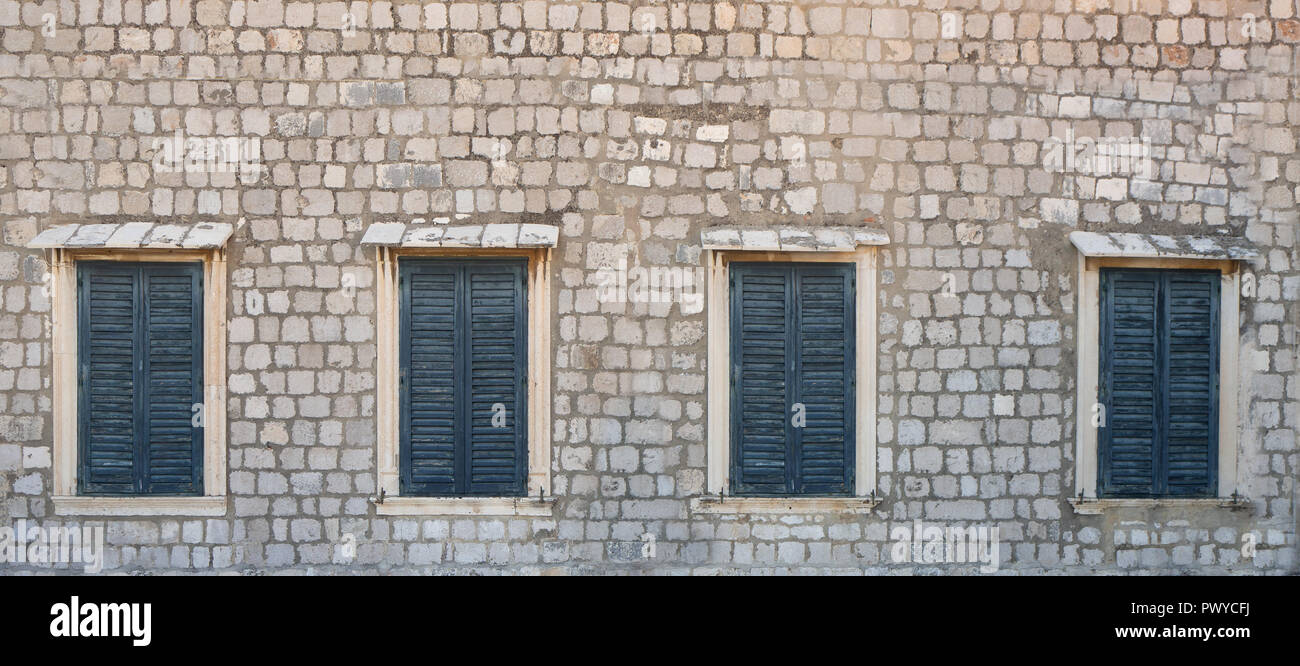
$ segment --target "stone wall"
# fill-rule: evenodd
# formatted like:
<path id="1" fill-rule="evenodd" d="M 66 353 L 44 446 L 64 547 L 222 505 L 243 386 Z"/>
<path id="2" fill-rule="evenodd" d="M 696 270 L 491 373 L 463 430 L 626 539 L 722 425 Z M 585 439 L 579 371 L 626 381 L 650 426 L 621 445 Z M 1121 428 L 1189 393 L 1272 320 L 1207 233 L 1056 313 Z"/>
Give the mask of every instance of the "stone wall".
<path id="1" fill-rule="evenodd" d="M 324 2 L 191 0 L 0 2 L 0 522 L 60 523 L 52 508 L 51 359 L 46 253 L 24 247 L 42 228 L 75 221 L 230 222 L 237 226 L 229 247 L 229 514 L 219 518 L 106 519 L 109 570 L 211 571 L 804 572 L 829 571 L 971 573 L 971 564 L 903 564 L 891 558 L 895 526 L 997 525 L 1002 572 L 1296 572 L 1297 494 L 1297 204 L 1300 12 L 1293 1 L 924 0 L 708 2 Z M 673 303 L 618 303 L 597 298 L 597 272 L 620 255 L 643 267 L 701 268 L 700 231 L 713 225 L 859 226 L 885 232 L 878 301 L 878 505 L 872 513 L 723 516 L 691 512 L 689 499 L 706 493 L 706 316 Z M 371 222 L 435 224 L 448 221 L 548 223 L 560 229 L 553 265 L 553 518 L 376 516 L 375 251 L 358 243 Z M 1239 508 L 1134 508 L 1077 516 L 1069 502 L 1075 474 L 1075 230 L 1245 237 L 1261 251 L 1247 266 L 1254 293 L 1242 297 Z M 1049 150 L 1069 135 L 1150 146 L 1151 180 L 1050 163 Z M 247 159 L 236 169 L 171 170 L 157 155 L 176 134 L 238 138 Z"/>

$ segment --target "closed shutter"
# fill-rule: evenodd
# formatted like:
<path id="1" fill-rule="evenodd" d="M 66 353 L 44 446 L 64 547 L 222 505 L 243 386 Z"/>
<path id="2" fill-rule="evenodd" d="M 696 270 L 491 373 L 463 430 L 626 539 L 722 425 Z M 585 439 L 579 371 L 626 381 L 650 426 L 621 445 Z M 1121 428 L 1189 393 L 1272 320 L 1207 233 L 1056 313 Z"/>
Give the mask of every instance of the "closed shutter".
<path id="1" fill-rule="evenodd" d="M 86 494 L 130 494 L 136 492 L 136 406 L 142 397 L 137 393 L 138 326 L 137 322 L 138 282 L 136 269 L 128 265 L 102 264 L 81 264 L 79 270 L 79 394 L 79 492 Z"/>
<path id="2" fill-rule="evenodd" d="M 202 408 L 202 340 L 200 271 L 196 265 L 162 265 L 142 269 L 144 301 L 143 379 L 142 386 L 145 390 L 145 446 L 142 452 L 146 456 L 143 490 L 146 494 L 194 494 L 200 490 L 203 434 L 196 407 Z"/>
<path id="3" fill-rule="evenodd" d="M 523 266 L 479 266 L 470 264 L 465 270 L 468 301 L 466 328 L 469 332 L 467 359 L 468 447 L 466 455 L 467 491 L 471 494 L 522 495 L 526 453 L 526 356 L 524 332 L 526 325 Z"/>
<path id="4" fill-rule="evenodd" d="M 403 262 L 400 270 L 402 307 L 401 376 L 402 423 L 401 476 L 403 494 L 434 496 L 503 496 L 524 494 L 527 444 L 526 387 L 527 380 L 525 263 L 521 261 L 466 261 L 416 260 Z"/>
<path id="5" fill-rule="evenodd" d="M 1218 369 L 1219 293 L 1220 279 L 1218 273 L 1171 271 L 1165 277 L 1166 302 L 1168 327 L 1165 347 L 1167 363 L 1166 436 L 1166 485 L 1162 492 L 1175 496 L 1207 496 L 1216 494 L 1218 435 Z"/>
<path id="6" fill-rule="evenodd" d="M 1101 429 L 1102 491 L 1108 495 L 1150 494 L 1155 490 L 1157 443 L 1160 437 L 1160 398 L 1158 303 L 1159 275 L 1154 272 L 1133 272 L 1103 271 L 1103 301 L 1102 378 L 1100 393 L 1105 411 L 1105 427 Z"/>
<path id="7" fill-rule="evenodd" d="M 201 272 L 198 265 L 83 262 L 78 267 L 79 301 L 79 493 L 92 494 L 194 495 L 202 492 L 203 428 L 194 407 L 202 404 L 202 369 Z"/>
<path id="8" fill-rule="evenodd" d="M 1099 433 L 1101 495 L 1112 497 L 1135 496 L 1213 496 L 1217 466 L 1218 318 L 1219 274 L 1202 271 L 1128 269 L 1103 269 L 1101 273 L 1101 363 L 1099 395 L 1106 416 Z"/>
<path id="9" fill-rule="evenodd" d="M 789 269 L 781 265 L 742 267 L 733 264 L 731 270 L 732 316 L 731 330 L 732 384 L 732 490 L 738 494 L 785 494 L 790 488 L 790 409 L 787 382 L 793 355 L 789 313 L 791 298 Z"/>
<path id="10" fill-rule="evenodd" d="M 422 266 L 420 271 L 407 270 L 402 278 L 402 312 L 404 337 L 401 351 L 402 407 L 401 477 L 403 494 L 449 495 L 455 493 L 456 463 L 456 374 L 458 334 L 456 272 L 454 267 Z"/>
<path id="11" fill-rule="evenodd" d="M 854 430 L 854 366 L 853 274 L 851 268 L 829 267 L 813 265 L 796 272 L 799 346 L 795 403 L 804 405 L 806 424 L 794 432 L 798 455 L 798 484 L 794 491 L 801 494 L 834 495 L 851 493 L 853 451 L 850 447 Z"/>
<path id="12" fill-rule="evenodd" d="M 736 263 L 731 265 L 732 449 L 732 491 L 739 495 L 839 495 L 852 494 L 854 458 L 854 273 L 851 265 L 817 264 Z"/>

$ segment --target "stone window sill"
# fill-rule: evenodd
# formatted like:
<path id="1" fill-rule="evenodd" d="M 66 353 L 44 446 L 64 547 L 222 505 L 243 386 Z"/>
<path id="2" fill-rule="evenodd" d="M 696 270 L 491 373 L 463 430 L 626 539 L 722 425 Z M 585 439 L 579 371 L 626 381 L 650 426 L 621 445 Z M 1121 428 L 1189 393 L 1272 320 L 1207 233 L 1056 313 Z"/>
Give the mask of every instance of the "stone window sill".
<path id="1" fill-rule="evenodd" d="M 71 516 L 226 516 L 228 511 L 227 498 L 223 496 L 179 497 L 118 497 L 54 496 L 53 501 L 56 515 Z"/>
<path id="2" fill-rule="evenodd" d="M 1077 515 L 1101 515 L 1107 512 L 1129 508 L 1144 509 L 1166 508 L 1187 509 L 1210 508 L 1247 509 L 1253 506 L 1248 500 L 1241 498 L 1118 498 L 1111 499 L 1096 498 L 1075 498 L 1068 500 Z"/>
<path id="3" fill-rule="evenodd" d="M 390 516 L 468 516 L 472 515 L 487 516 L 515 516 L 548 517 L 553 515 L 554 497 L 505 497 L 501 498 L 483 497 L 389 497 L 374 503 L 377 515 Z"/>
<path id="4" fill-rule="evenodd" d="M 796 514 L 821 513 L 844 513 L 861 514 L 868 513 L 879 504 L 879 499 L 860 497 L 811 498 L 778 498 L 706 496 L 691 498 L 690 506 L 691 512 L 705 514 Z"/>

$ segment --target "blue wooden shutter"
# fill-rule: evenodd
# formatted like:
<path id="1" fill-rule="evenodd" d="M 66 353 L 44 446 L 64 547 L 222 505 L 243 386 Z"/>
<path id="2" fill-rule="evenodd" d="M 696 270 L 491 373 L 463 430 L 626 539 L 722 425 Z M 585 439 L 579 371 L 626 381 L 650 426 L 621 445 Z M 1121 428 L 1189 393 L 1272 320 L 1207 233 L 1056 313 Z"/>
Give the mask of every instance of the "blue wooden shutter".
<path id="1" fill-rule="evenodd" d="M 1158 307 L 1159 274 L 1149 271 L 1122 271 L 1102 270 L 1101 358 L 1102 366 L 1099 396 L 1104 407 L 1105 426 L 1099 429 L 1101 492 L 1108 496 L 1150 494 L 1155 492 L 1157 442 L 1160 437 L 1160 391 Z"/>
<path id="2" fill-rule="evenodd" d="M 854 275 L 851 265 L 821 264 L 736 263 L 731 265 L 732 449 L 731 490 L 738 495 L 842 495 L 852 493 L 854 461 Z M 803 427 L 795 427 L 794 416 L 802 406 Z"/>
<path id="3" fill-rule="evenodd" d="M 495 264 L 470 264 L 465 267 L 466 294 L 469 304 L 465 311 L 469 336 L 465 357 L 468 362 L 465 382 L 467 410 L 466 491 L 473 495 L 523 495 L 526 457 L 526 381 L 527 375 L 525 289 L 524 267 L 522 263 L 504 265 Z"/>
<path id="4" fill-rule="evenodd" d="M 793 339 L 789 314 L 792 282 L 788 266 L 773 264 L 744 265 L 732 264 L 730 271 L 732 305 L 731 314 L 732 403 L 731 408 L 731 489 L 735 494 L 773 495 L 786 494 L 790 479 L 790 402 L 787 387 L 794 354 L 792 347 Z"/>
<path id="5" fill-rule="evenodd" d="M 1217 466 L 1218 319 L 1218 273 L 1200 271 L 1132 269 L 1103 269 L 1101 276 L 1101 366 L 1099 396 L 1106 419 L 1099 431 L 1100 466 L 1100 491 L 1103 496 L 1213 496 Z"/>
<path id="6" fill-rule="evenodd" d="M 203 429 L 195 407 L 202 408 L 202 288 L 200 266 L 189 264 L 142 265 L 143 318 L 143 364 L 141 384 L 145 394 L 142 451 L 144 457 L 142 491 L 146 494 L 197 494 L 202 490 Z"/>
<path id="7" fill-rule="evenodd" d="M 192 495 L 202 493 L 203 427 L 196 425 L 194 406 L 202 404 L 202 366 L 201 273 L 199 265 L 84 262 L 78 266 L 79 300 L 79 491 L 86 494 Z"/>
<path id="8" fill-rule="evenodd" d="M 458 318 L 457 289 L 457 272 L 454 266 L 402 263 L 402 303 L 401 388 L 399 392 L 402 403 L 401 482 L 403 494 L 439 495 L 455 495 L 457 423 L 456 387 L 459 334 L 456 324 Z"/>
<path id="9" fill-rule="evenodd" d="M 78 436 L 79 444 L 79 492 L 86 494 L 131 494 L 137 491 L 136 452 L 136 414 L 142 397 L 137 390 L 138 344 L 138 270 L 129 264 L 83 263 L 78 266 L 79 378 Z"/>
<path id="10" fill-rule="evenodd" d="M 1164 493 L 1175 496 L 1211 496 L 1217 494 L 1219 346 L 1219 295 L 1220 277 L 1218 273 L 1185 271 L 1168 271 L 1163 277 L 1167 326 L 1165 348 L 1167 373 L 1165 411 L 1166 461 Z"/>
<path id="11" fill-rule="evenodd" d="M 437 496 L 474 495 L 522 495 L 525 491 L 527 448 L 526 385 L 527 381 L 525 261 L 478 261 L 404 260 L 400 271 L 402 307 L 401 376 L 402 423 L 401 476 L 403 494 Z"/>
<path id="12" fill-rule="evenodd" d="M 854 275 L 851 266 L 814 265 L 802 266 L 795 274 L 797 284 L 798 350 L 794 402 L 804 406 L 806 425 L 794 429 L 798 469 L 795 493 L 825 495 L 851 494 L 853 475 L 855 417 L 854 316 Z"/>

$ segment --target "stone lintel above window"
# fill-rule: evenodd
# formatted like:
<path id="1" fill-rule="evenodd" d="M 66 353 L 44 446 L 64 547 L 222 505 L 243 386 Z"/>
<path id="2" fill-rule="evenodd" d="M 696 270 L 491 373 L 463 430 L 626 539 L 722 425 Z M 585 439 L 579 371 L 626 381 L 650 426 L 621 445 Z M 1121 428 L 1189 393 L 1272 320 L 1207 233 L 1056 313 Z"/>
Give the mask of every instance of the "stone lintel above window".
<path id="1" fill-rule="evenodd" d="M 41 232 L 28 243 L 28 248 L 55 249 L 167 249 L 212 250 L 224 247 L 233 232 L 233 226 L 228 223 L 201 223 L 190 225 L 160 224 L 148 222 L 128 222 L 124 223 L 66 224 L 50 227 Z"/>
<path id="2" fill-rule="evenodd" d="M 1235 260 L 1251 259 L 1259 255 L 1258 250 L 1248 241 L 1240 237 L 1173 236 L 1131 233 L 1101 233 L 1077 231 L 1069 233 L 1070 242 L 1086 257 L 1110 257 L 1178 259 Z"/>
<path id="3" fill-rule="evenodd" d="M 558 238 L 558 227 L 543 224 L 527 223 L 463 224 L 427 224 L 392 222 L 380 222 L 369 225 L 361 241 L 361 245 L 413 248 L 540 248 L 556 247 Z"/>
<path id="4" fill-rule="evenodd" d="M 872 246 L 887 245 L 890 239 L 882 230 L 868 228 L 836 226 L 786 226 L 755 228 L 731 226 L 718 226 L 704 229 L 701 233 L 702 249 L 712 250 L 806 252 L 811 251 L 852 252 L 860 246 Z"/>

